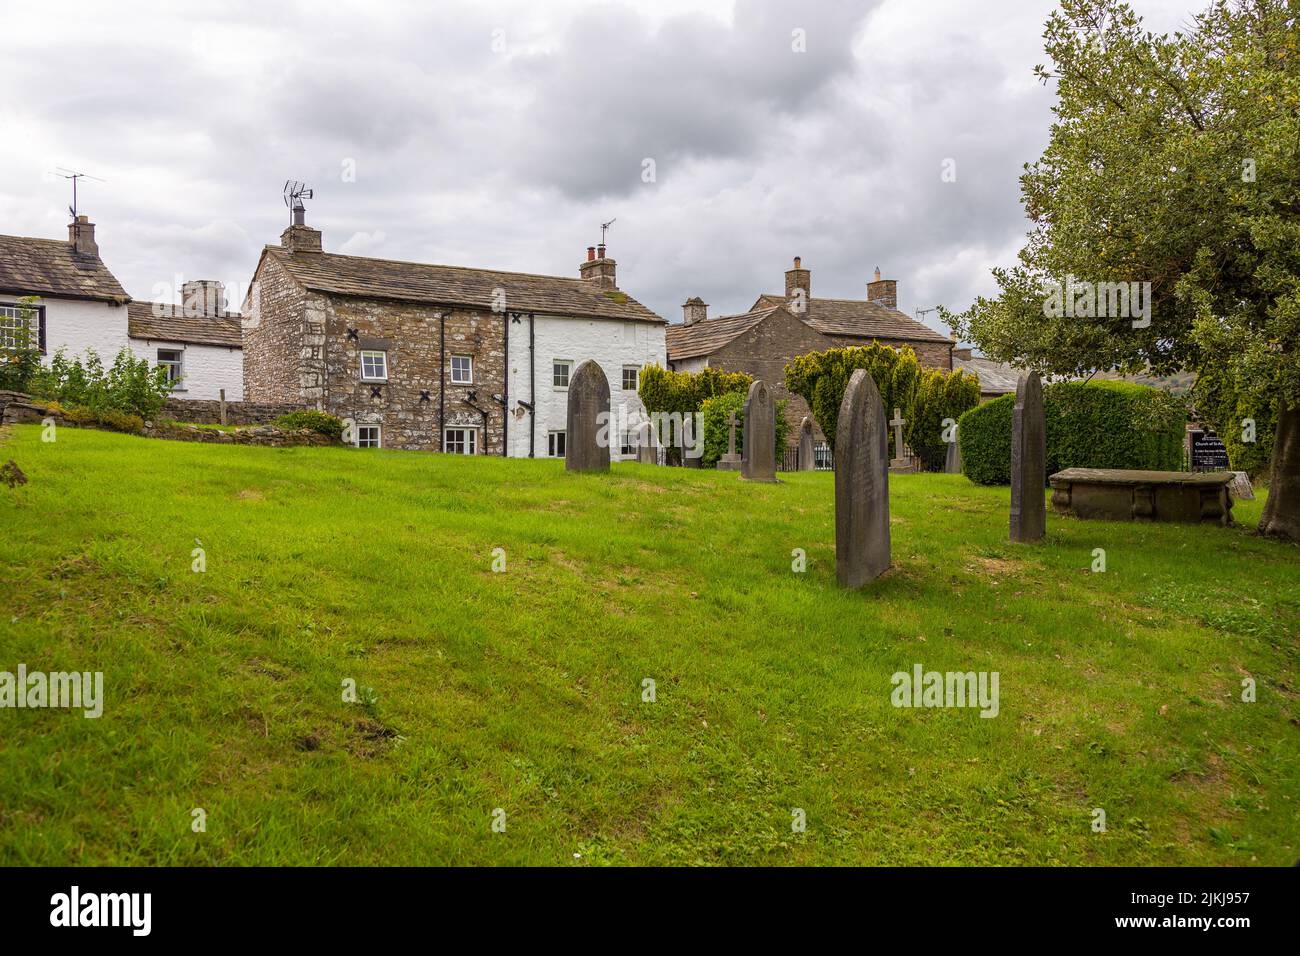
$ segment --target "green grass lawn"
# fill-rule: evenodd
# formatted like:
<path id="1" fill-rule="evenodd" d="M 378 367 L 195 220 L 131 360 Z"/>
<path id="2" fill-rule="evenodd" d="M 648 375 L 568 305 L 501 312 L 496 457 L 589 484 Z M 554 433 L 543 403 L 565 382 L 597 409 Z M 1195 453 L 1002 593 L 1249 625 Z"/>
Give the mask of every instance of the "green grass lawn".
<path id="1" fill-rule="evenodd" d="M 1045 544 L 1007 543 L 1008 488 L 978 488 L 957 475 L 900 476 L 891 480 L 894 570 L 858 594 L 835 586 L 831 474 L 787 474 L 780 485 L 746 486 L 734 474 L 618 464 L 610 476 L 567 476 L 561 463 L 330 448 L 267 449 L 166 442 L 66 428 L 44 445 L 37 425 L 0 434 L 0 461 L 16 459 L 30 483 L 0 490 L 0 670 L 102 670 L 106 701 L 98 721 L 64 710 L 0 710 L 0 864 L 1292 864 L 1300 854 L 1300 710 L 1297 706 L 1300 549 L 1252 535 L 1262 502 L 1239 503 L 1237 528 L 1087 522 L 1050 515 Z M 1000 672 L 1000 713 L 892 707 L 892 673 L 924 669 Z M 196 538 L 206 552 L 206 572 L 191 571 Z M 1257 680 L 1258 701 L 1241 701 L 1243 677 Z M 1093 548 L 1106 549 L 1107 572 L 1091 573 Z M 791 572 L 794 548 L 807 550 L 807 573 Z M 360 703 L 341 700 L 347 679 L 360 687 Z M 791 832 L 793 809 L 806 812 L 807 832 Z M 493 548 L 505 549 L 506 571 L 492 572 Z M 1093 808 L 1106 810 L 1106 832 L 1093 832 Z M 206 832 L 192 832 L 193 809 L 206 811 Z M 656 681 L 656 701 L 643 702 L 643 679 Z M 506 832 L 491 829 L 496 808 L 505 811 Z"/>

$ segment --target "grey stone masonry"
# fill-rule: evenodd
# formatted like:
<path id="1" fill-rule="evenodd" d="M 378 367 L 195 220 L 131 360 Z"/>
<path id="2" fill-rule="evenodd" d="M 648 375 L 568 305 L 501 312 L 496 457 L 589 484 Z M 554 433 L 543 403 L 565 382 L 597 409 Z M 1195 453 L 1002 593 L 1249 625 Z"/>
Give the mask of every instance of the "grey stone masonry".
<path id="1" fill-rule="evenodd" d="M 741 477 L 746 480 L 760 482 L 776 482 L 775 443 L 775 402 L 773 396 L 765 383 L 760 380 L 751 383 L 744 407 L 743 438 Z"/>
<path id="2" fill-rule="evenodd" d="M 1012 438 L 1010 540 L 1016 542 L 1035 542 L 1044 538 L 1046 527 L 1046 430 L 1042 386 L 1037 371 L 1019 378 L 1013 413 Z"/>
<path id="3" fill-rule="evenodd" d="M 845 588 L 856 589 L 877 578 L 890 566 L 891 552 L 888 479 L 889 463 L 886 414 L 877 388 L 867 370 L 859 369 L 853 372 L 839 412 L 835 450 L 835 517 L 836 571 L 839 584 Z"/>
<path id="4" fill-rule="evenodd" d="M 610 409 L 610 389 L 605 374 L 598 363 L 588 360 L 581 363 L 570 378 L 567 399 L 566 442 L 566 470 L 582 472 L 608 471 L 610 467 L 609 417 Z"/>

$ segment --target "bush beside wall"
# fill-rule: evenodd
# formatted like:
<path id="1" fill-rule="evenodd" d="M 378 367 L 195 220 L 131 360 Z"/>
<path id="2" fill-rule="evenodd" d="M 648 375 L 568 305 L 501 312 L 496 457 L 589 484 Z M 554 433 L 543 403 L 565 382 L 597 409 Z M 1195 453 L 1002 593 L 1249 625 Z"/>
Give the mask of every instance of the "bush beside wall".
<path id="1" fill-rule="evenodd" d="M 1043 388 L 1047 439 L 1047 475 L 1072 467 L 1155 470 L 1180 470 L 1187 411 L 1180 401 L 1162 390 L 1125 382 L 1054 383 Z M 1011 432 L 1015 397 L 1009 394 L 968 411 L 960 418 L 958 435 L 965 473 L 975 484 L 1010 484 Z"/>

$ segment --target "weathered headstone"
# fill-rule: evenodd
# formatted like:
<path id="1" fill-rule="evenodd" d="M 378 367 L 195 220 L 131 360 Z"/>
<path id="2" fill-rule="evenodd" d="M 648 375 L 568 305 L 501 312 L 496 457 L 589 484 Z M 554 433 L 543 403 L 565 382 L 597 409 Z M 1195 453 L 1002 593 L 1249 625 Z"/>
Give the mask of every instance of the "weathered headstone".
<path id="1" fill-rule="evenodd" d="M 638 462 L 644 464 L 658 464 L 658 450 L 655 431 L 653 424 L 649 422 L 644 422 L 638 428 Z"/>
<path id="2" fill-rule="evenodd" d="M 951 442 L 949 443 L 946 451 L 945 468 L 945 473 L 952 474 L 958 474 L 962 473 L 962 461 L 958 436 L 956 430 L 954 429 Z"/>
<path id="3" fill-rule="evenodd" d="M 716 467 L 721 470 L 740 470 L 742 461 L 741 457 L 736 451 L 736 428 L 739 423 L 734 412 L 728 415 L 727 422 L 729 426 L 728 441 L 728 451 L 718 461 Z"/>
<path id="4" fill-rule="evenodd" d="M 608 433 L 610 405 L 610 389 L 604 372 L 598 363 L 588 360 L 581 363 L 573 373 L 569 381 L 566 426 L 566 470 L 583 472 L 592 471 L 608 471 L 610 466 L 610 451 Z"/>
<path id="5" fill-rule="evenodd" d="M 775 443 L 775 404 L 768 386 L 759 379 L 751 384 L 744 406 L 743 449 L 741 477 L 749 481 L 776 482 Z"/>
<path id="6" fill-rule="evenodd" d="M 801 421 L 798 449 L 797 466 L 799 471 L 810 471 L 815 470 L 815 459 L 812 422 L 806 415 Z"/>
<path id="7" fill-rule="evenodd" d="M 845 588 L 858 589 L 889 568 L 891 557 L 888 479 L 889 463 L 886 415 L 877 387 L 866 370 L 858 369 L 853 372 L 840 409 L 836 435 L 835 471 L 836 570 L 839 583 Z"/>
<path id="8" fill-rule="evenodd" d="M 1042 539 L 1046 529 L 1046 435 L 1042 385 L 1037 371 L 1019 378 L 1013 414 L 1012 436 L 1010 540 L 1020 542 L 1034 542 Z"/>

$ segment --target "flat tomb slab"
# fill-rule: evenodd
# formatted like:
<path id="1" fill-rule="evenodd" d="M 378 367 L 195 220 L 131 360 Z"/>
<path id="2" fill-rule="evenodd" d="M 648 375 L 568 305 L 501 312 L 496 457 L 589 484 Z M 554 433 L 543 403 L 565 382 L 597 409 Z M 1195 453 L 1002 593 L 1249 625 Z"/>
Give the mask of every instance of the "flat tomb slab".
<path id="1" fill-rule="evenodd" d="M 1234 476 L 1229 472 L 1176 472 L 1071 468 L 1052 475 L 1048 481 L 1053 489 L 1051 501 L 1054 511 L 1086 519 L 1121 520 L 1147 520 L 1198 523 L 1211 522 L 1223 525 L 1231 524 L 1232 497 L 1229 489 Z"/>

